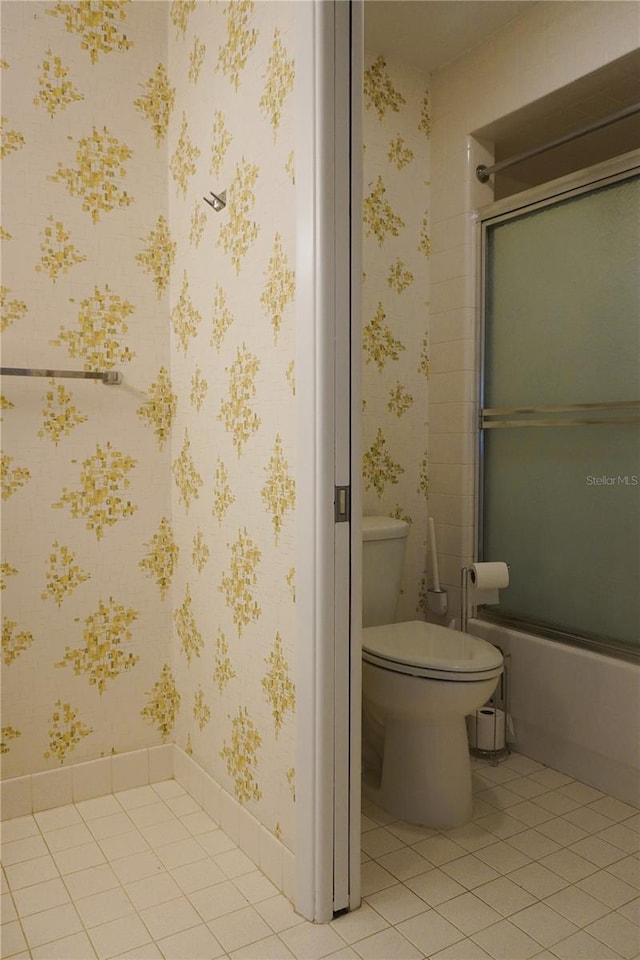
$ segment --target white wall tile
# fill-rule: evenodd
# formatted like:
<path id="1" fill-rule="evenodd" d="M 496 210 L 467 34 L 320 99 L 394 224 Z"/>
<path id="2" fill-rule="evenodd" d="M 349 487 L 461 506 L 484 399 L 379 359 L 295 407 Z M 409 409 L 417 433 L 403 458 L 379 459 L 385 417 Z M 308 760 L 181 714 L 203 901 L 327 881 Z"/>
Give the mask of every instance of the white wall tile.
<path id="1" fill-rule="evenodd" d="M 32 797 L 33 811 L 35 812 L 69 804 L 73 802 L 73 781 L 71 768 L 61 769 L 43 772 L 32 776 Z"/>

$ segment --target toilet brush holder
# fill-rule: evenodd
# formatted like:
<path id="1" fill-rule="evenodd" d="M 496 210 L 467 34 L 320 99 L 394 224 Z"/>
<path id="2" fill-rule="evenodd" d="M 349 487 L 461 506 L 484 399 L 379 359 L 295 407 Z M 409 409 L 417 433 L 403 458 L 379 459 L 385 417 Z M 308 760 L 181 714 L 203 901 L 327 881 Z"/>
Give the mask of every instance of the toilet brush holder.
<path id="1" fill-rule="evenodd" d="M 438 616 L 444 616 L 448 610 L 448 594 L 446 590 L 436 589 L 431 588 L 427 590 L 427 601 L 430 612 Z"/>

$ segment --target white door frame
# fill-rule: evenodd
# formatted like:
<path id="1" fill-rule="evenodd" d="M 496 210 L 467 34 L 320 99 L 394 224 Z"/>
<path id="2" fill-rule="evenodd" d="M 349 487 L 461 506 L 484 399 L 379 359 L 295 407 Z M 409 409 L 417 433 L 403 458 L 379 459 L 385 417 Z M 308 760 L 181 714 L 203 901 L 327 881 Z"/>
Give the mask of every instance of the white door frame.
<path id="1" fill-rule="evenodd" d="M 299 4 L 297 57 L 298 125 L 296 149 L 296 183 L 298 199 L 297 290 L 298 309 L 296 379 L 299 414 L 298 511 L 297 601 L 300 629 L 297 652 L 297 724 L 296 791 L 297 798 L 296 907 L 306 918 L 325 923 L 337 913 L 360 905 L 360 715 L 361 693 L 360 618 L 360 536 L 359 441 L 353 436 L 352 399 L 360 384 L 352 381 L 351 357 L 355 342 L 360 357 L 359 334 L 352 333 L 350 316 L 359 317 L 360 260 L 358 235 L 352 239 L 350 207 L 360 211 L 358 176 L 351 185 L 351 143 L 352 133 L 351 70 L 361 76 L 360 40 L 352 53 L 351 31 L 361 38 L 361 6 L 348 0 L 315 0 Z M 336 486 L 351 488 L 352 522 L 336 522 Z M 359 117 L 359 97 L 357 93 L 354 114 Z M 354 167 L 360 172 L 360 154 Z"/>

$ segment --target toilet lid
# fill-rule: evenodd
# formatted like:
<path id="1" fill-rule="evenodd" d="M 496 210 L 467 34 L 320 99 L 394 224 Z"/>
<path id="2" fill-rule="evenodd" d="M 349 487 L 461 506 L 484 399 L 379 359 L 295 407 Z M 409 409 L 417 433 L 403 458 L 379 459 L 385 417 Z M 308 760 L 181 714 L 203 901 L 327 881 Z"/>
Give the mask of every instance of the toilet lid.
<path id="1" fill-rule="evenodd" d="M 442 680 L 471 681 L 494 678 L 500 675 L 503 669 L 503 657 L 498 649 L 486 641 L 462 632 L 422 621 L 400 623 L 364 628 L 362 637 L 364 661 L 396 672 Z"/>

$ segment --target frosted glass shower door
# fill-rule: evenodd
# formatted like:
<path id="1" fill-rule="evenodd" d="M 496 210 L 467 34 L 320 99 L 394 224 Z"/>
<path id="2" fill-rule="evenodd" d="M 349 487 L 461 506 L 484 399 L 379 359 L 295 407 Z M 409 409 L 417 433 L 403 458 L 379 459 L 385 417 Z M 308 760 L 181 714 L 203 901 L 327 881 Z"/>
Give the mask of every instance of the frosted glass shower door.
<path id="1" fill-rule="evenodd" d="M 510 582 L 495 613 L 624 651 L 640 650 L 640 227 L 640 178 L 636 175 L 485 224 L 485 312 L 481 554 L 483 559 L 510 562 Z"/>

